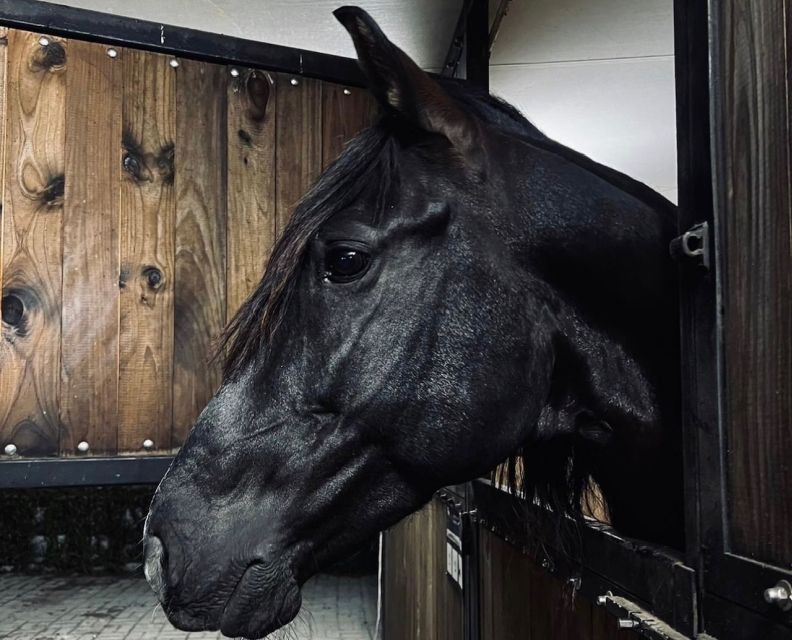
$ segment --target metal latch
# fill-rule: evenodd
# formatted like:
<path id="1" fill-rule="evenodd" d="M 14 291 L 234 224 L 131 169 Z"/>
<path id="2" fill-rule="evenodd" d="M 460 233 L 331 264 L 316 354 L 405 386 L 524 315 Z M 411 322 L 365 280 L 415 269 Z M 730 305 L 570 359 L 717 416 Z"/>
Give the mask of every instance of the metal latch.
<path id="1" fill-rule="evenodd" d="M 708 221 L 695 225 L 681 235 L 672 240 L 669 247 L 671 255 L 674 259 L 681 260 L 694 260 L 698 265 L 706 270 L 710 270 L 710 255 L 709 226 Z"/>

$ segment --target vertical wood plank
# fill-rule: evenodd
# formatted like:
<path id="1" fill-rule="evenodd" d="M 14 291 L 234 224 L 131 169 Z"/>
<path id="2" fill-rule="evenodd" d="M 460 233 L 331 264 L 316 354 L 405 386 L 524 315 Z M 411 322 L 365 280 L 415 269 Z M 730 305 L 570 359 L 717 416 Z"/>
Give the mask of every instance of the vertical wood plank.
<path id="1" fill-rule="evenodd" d="M 729 477 L 731 551 L 754 559 L 786 566 L 792 554 L 792 486 L 787 480 L 792 468 L 792 438 L 788 437 L 792 419 L 792 177 L 791 138 L 787 88 L 790 73 L 784 24 L 786 9 L 783 0 L 769 0 L 760 3 L 734 0 L 723 3 L 718 55 L 723 71 L 716 109 L 720 148 L 718 173 L 721 177 L 717 210 L 723 248 L 724 354 L 728 443 L 727 466 Z"/>
<path id="2" fill-rule="evenodd" d="M 3 257 L 3 230 L 2 213 L 5 202 L 6 137 L 6 115 L 7 93 L 7 75 L 8 27 L 0 27 L 0 322 L 2 315 Z M 0 351 L 3 347 L 2 333 L 0 333 Z M 0 359 L 0 373 L 2 368 Z M 0 395 L 0 403 L 3 399 Z"/>
<path id="3" fill-rule="evenodd" d="M 277 115 L 275 94 L 278 89 L 269 73 L 240 68 L 239 75 L 228 83 L 228 187 L 227 268 L 227 316 L 229 320 L 261 279 L 275 236 L 276 203 L 275 192 L 276 119 Z"/>
<path id="4" fill-rule="evenodd" d="M 327 82 L 322 86 L 322 161 L 323 167 L 327 167 L 341 152 L 345 145 L 349 141 L 362 130 L 373 124 L 377 115 L 377 105 L 370 92 L 361 88 L 349 87 Z"/>
<path id="5" fill-rule="evenodd" d="M 174 358 L 173 425 L 172 446 L 180 446 L 196 418 L 218 388 L 221 380 L 221 373 L 217 362 L 211 361 L 213 343 L 225 324 L 226 310 L 226 91 L 226 67 L 183 59 L 177 71 L 175 184 L 176 188 Z"/>
<path id="6" fill-rule="evenodd" d="M 175 107 L 175 72 L 166 56 L 134 50 L 123 50 L 120 54 L 123 65 L 123 169 L 120 210 L 121 276 L 119 355 L 119 450 L 123 452 L 139 452 L 145 439 L 151 439 L 156 449 L 167 449 L 171 444 L 173 364 L 174 232 L 175 220 L 174 173 Z"/>
<path id="7" fill-rule="evenodd" d="M 455 640 L 462 637 L 464 629 L 463 599 L 461 593 L 446 574 L 446 534 L 447 518 L 444 504 L 435 498 L 421 510 L 403 520 L 386 533 L 384 561 L 383 629 L 385 638 Z"/>
<path id="8" fill-rule="evenodd" d="M 117 447 L 118 393 L 119 243 L 118 236 L 121 153 L 118 142 L 121 138 L 121 62 L 108 56 L 104 45 L 70 41 L 69 46 L 69 70 L 66 83 L 66 183 L 63 228 L 63 277 L 61 407 L 61 453 L 72 454 L 81 440 L 88 442 L 92 453 L 114 453 Z"/>
<path id="9" fill-rule="evenodd" d="M 278 86 L 276 97 L 278 115 L 276 125 L 277 132 L 276 181 L 276 233 L 281 234 L 295 206 L 310 187 L 320 172 L 322 163 L 322 81 L 312 79 L 278 74 L 275 79 Z"/>
<path id="10" fill-rule="evenodd" d="M 7 122 L 5 165 L 5 197 L 2 221 L 3 226 L 2 339 L 0 343 L 0 441 L 15 443 L 20 454 L 51 455 L 57 453 L 59 436 L 60 318 L 62 269 L 61 232 L 64 180 L 65 84 L 67 49 L 64 41 L 49 36 L 42 46 L 36 33 L 11 30 L 8 35 Z"/>

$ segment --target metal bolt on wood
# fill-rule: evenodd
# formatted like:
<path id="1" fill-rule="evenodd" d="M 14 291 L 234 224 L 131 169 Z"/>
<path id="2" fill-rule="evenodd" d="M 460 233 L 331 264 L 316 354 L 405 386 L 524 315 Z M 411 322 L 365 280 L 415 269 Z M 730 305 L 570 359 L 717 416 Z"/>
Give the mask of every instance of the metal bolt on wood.
<path id="1" fill-rule="evenodd" d="M 291 78 L 290 83 L 293 86 L 297 86 L 299 83 L 299 81 L 295 78 Z"/>
<path id="2" fill-rule="evenodd" d="M 792 584 L 785 580 L 781 580 L 773 587 L 769 588 L 764 591 L 764 598 L 767 603 L 772 604 L 776 604 L 781 610 L 786 611 L 792 610 Z"/>
<path id="3" fill-rule="evenodd" d="M 43 47 L 49 46 L 50 42 L 48 38 L 42 35 L 39 39 L 39 44 Z"/>
<path id="4" fill-rule="evenodd" d="M 8 443 L 4 448 L 4 453 L 7 455 L 12 456 L 16 454 L 17 452 L 17 446 L 12 443 Z"/>
<path id="5" fill-rule="evenodd" d="M 143 442 L 143 448 L 147 450 L 151 450 L 154 446 L 154 442 L 150 439 L 145 439 Z"/>
<path id="6" fill-rule="evenodd" d="M 640 625 L 636 620 L 628 619 L 618 619 L 618 628 L 625 629 L 634 628 Z"/>
<path id="7" fill-rule="evenodd" d="M 235 78 L 238 77 L 239 77 L 240 73 L 238 69 L 236 68 L 231 68 L 230 71 L 230 75 Z"/>
<path id="8" fill-rule="evenodd" d="M 111 58 L 115 58 L 118 56 L 118 52 L 116 49 L 112 48 L 108 48 L 107 51 L 107 55 Z"/>
<path id="9" fill-rule="evenodd" d="M 174 59 L 171 59 L 169 63 L 171 67 L 175 69 L 179 67 L 179 62 L 177 59 L 173 58 Z"/>
<path id="10" fill-rule="evenodd" d="M 345 88 L 343 91 L 343 94 L 348 96 L 351 95 L 351 91 L 349 89 Z"/>
<path id="11" fill-rule="evenodd" d="M 78 443 L 77 447 L 78 451 L 84 453 L 88 451 L 89 451 L 90 447 L 89 443 L 86 441 L 82 441 Z"/>

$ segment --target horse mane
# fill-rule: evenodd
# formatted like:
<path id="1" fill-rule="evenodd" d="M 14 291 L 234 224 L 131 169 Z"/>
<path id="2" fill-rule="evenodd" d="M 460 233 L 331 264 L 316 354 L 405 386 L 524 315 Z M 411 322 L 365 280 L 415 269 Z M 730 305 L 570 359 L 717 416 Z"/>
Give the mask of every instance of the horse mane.
<path id="1" fill-rule="evenodd" d="M 397 189 L 399 173 L 396 134 L 399 126 L 390 116 L 383 116 L 377 124 L 365 130 L 352 140 L 300 201 L 276 242 L 262 280 L 231 321 L 220 339 L 217 354 L 225 352 L 224 377 L 232 379 L 260 354 L 267 352 L 297 288 L 299 272 L 309 243 L 326 221 L 360 197 L 366 188 L 378 188 L 379 216 Z M 552 534 L 555 543 L 572 540 L 572 548 L 577 548 L 575 533 L 586 512 L 601 511 L 603 506 L 592 492 L 592 464 L 573 437 L 562 436 L 549 441 L 531 444 L 512 455 L 494 476 L 496 482 L 508 486 L 513 494 L 541 507 L 526 513 L 527 520 L 546 532 L 548 521 L 556 528 Z M 547 137 L 510 104 L 490 94 L 455 81 L 440 79 L 444 89 L 483 122 L 536 147 L 557 155 L 601 178 L 616 189 L 629 194 L 663 216 L 668 225 L 676 225 L 676 207 L 656 191 L 629 176 L 605 166 Z M 538 421 L 541 431 L 552 430 L 552 422 L 572 419 L 565 412 L 544 410 Z"/>
<path id="2" fill-rule="evenodd" d="M 665 197 L 647 185 L 623 173 L 594 161 L 589 157 L 546 136 L 515 107 L 502 99 L 482 89 L 470 86 L 458 80 L 440 79 L 441 86 L 456 100 L 461 103 L 480 120 L 520 139 L 530 145 L 557 155 L 597 176 L 618 189 L 632 196 L 663 215 L 673 223 L 675 229 L 677 221 L 677 207 Z"/>

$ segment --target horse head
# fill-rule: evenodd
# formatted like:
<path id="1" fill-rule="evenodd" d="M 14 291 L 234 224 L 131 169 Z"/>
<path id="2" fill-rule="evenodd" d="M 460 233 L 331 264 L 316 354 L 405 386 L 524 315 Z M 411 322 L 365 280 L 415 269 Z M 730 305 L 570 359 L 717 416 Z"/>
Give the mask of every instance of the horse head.
<path id="1" fill-rule="evenodd" d="M 549 140 L 504 102 L 430 77 L 387 38 L 363 10 L 345 7 L 334 13 L 352 37 L 369 87 L 384 111 L 380 123 L 359 135 L 303 198 L 278 241 L 262 281 L 228 328 L 224 382 L 202 413 L 154 496 L 145 530 L 145 572 L 173 624 L 185 630 L 220 629 L 228 636 L 261 637 L 291 620 L 300 608 L 300 587 L 311 575 L 426 503 L 438 488 L 480 476 L 521 449 L 525 456 L 524 479 L 528 490 L 574 513 L 586 482 L 592 474 L 603 487 L 617 523 L 636 534 L 670 538 L 673 484 L 645 454 L 672 450 L 664 423 L 675 414 L 675 280 L 665 247 L 673 232 L 673 207 L 648 189 Z M 635 495 L 653 504 L 639 515 L 630 506 Z"/>

